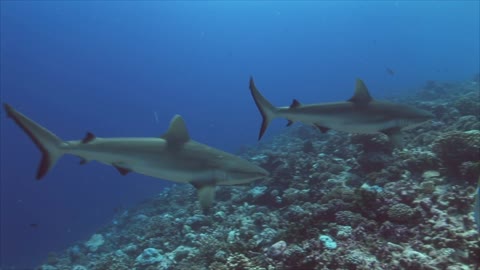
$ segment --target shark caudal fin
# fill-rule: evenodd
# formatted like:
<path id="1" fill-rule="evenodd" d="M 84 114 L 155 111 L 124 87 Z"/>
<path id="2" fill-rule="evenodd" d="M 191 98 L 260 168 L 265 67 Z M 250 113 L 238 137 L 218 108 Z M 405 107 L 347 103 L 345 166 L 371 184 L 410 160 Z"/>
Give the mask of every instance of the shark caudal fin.
<path id="1" fill-rule="evenodd" d="M 44 177 L 49 170 L 54 166 L 56 162 L 64 153 L 60 148 L 63 141 L 55 135 L 46 129 L 16 110 L 8 104 L 3 104 L 8 117 L 12 118 L 16 123 L 32 140 L 42 153 L 42 158 L 38 168 L 36 177 L 38 180 Z"/>
<path id="2" fill-rule="evenodd" d="M 265 132 L 270 122 L 276 117 L 277 109 L 277 108 L 272 105 L 259 91 L 255 86 L 253 78 L 251 76 L 249 87 L 253 98 L 263 118 L 259 134 L 258 140 L 260 140 Z"/>

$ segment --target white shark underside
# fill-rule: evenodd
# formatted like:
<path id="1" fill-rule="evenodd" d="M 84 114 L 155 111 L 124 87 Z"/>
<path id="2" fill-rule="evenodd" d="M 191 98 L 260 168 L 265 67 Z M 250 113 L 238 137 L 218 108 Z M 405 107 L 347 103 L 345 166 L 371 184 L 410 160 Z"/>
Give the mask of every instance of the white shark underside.
<path id="1" fill-rule="evenodd" d="M 364 133 L 369 134 L 381 132 L 389 136 L 393 143 L 398 146 L 402 146 L 401 130 L 413 127 L 429 119 L 433 118 L 433 115 L 429 112 L 405 105 L 381 101 L 373 100 L 362 80 L 357 79 L 355 92 L 353 97 L 347 101 L 343 102 L 311 104 L 303 105 L 295 99 L 289 107 L 274 107 L 259 91 L 256 87 L 252 78 L 250 80 L 250 87 L 251 93 L 258 108 L 262 115 L 263 119 L 259 135 L 259 140 L 263 135 L 272 119 L 280 117 L 285 118 L 289 121 L 287 125 L 290 125 L 295 122 L 300 122 L 315 126 L 323 132 L 327 132 L 330 129 L 353 133 Z"/>
<path id="2" fill-rule="evenodd" d="M 169 129 L 163 136 L 156 138 L 98 138 L 89 132 L 83 140 L 71 141 L 63 141 L 55 135 L 35 122 L 6 104 L 4 106 L 8 115 L 20 126 L 39 148 L 43 154 L 41 162 L 37 172 L 37 179 L 43 178 L 61 156 L 65 154 L 75 155 L 81 158 L 81 164 L 94 160 L 105 164 L 114 166 L 123 176 L 132 171 L 153 177 L 181 183 L 190 183 L 198 189 L 200 204 L 205 209 L 209 207 L 213 201 L 215 185 L 227 185 L 244 184 L 268 176 L 269 172 L 239 157 L 205 145 L 190 139 L 185 123 L 179 115 L 173 117 Z"/>

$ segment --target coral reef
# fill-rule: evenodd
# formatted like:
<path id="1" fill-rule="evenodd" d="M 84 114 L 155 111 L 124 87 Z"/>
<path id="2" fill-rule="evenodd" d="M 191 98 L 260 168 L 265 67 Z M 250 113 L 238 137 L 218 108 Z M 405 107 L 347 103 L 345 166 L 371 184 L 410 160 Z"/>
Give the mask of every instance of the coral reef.
<path id="1" fill-rule="evenodd" d="M 433 148 L 434 151 L 443 163 L 444 166 L 451 172 L 462 175 L 472 178 L 476 175 L 480 174 L 480 130 L 471 130 L 466 132 L 454 131 L 446 132 L 440 136 L 434 141 Z M 472 181 L 473 184 L 476 181 Z"/>
<path id="2" fill-rule="evenodd" d="M 270 170 L 272 177 L 243 186 L 218 187 L 217 200 L 209 214 L 204 214 L 198 205 L 194 188 L 187 185 L 176 185 L 162 191 L 154 198 L 117 215 L 112 222 L 94 234 L 90 240 L 75 244 L 62 253 L 50 255 L 39 269 L 57 270 L 64 269 L 208 269 L 219 270 L 234 269 L 267 270 L 280 269 L 473 269 L 480 260 L 479 234 L 476 230 L 472 213 L 475 182 L 480 172 L 480 129 L 478 110 L 480 106 L 478 80 L 456 83 L 429 82 L 417 95 L 397 98 L 396 102 L 408 103 L 433 112 L 436 119 L 405 132 L 406 146 L 395 150 L 384 135 L 367 135 L 332 132 L 325 134 L 306 126 L 291 127 L 281 134 L 254 147 L 245 148 L 240 155 Z"/>

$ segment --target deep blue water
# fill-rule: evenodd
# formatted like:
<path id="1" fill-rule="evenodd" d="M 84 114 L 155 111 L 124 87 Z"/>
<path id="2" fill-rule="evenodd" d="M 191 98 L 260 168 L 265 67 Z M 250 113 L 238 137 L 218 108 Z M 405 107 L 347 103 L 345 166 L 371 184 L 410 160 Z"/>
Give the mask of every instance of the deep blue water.
<path id="1" fill-rule="evenodd" d="M 363 78 L 374 97 L 383 97 L 420 86 L 427 80 L 465 80 L 479 70 L 479 1 L 431 2 L 339 2 L 281 3 L 259 2 L 124 2 L 0 1 L 0 79 L 1 99 L 65 139 L 81 139 L 88 130 L 101 137 L 144 136 L 159 136 L 164 132 L 172 116 L 177 113 L 183 115 L 193 139 L 234 153 L 244 144 L 255 144 L 260 123 L 260 116 L 248 91 L 248 76 L 253 75 L 260 90 L 276 105 L 288 105 L 294 97 L 306 103 L 348 99 L 352 95 L 355 78 Z M 31 141 L 2 111 L 1 116 L 1 266 L 30 267 L 39 263 L 52 251 L 61 251 L 76 241 L 85 240 L 98 228 L 110 222 L 116 208 L 129 207 L 154 196 L 171 183 L 135 174 L 121 176 L 111 167 L 93 162 L 79 167 L 77 157 L 64 157 L 42 181 L 33 180 L 41 155 Z M 284 121 L 277 120 L 268 130 L 267 137 L 283 129 Z M 392 76 L 386 72 L 386 66 L 396 73 Z"/>

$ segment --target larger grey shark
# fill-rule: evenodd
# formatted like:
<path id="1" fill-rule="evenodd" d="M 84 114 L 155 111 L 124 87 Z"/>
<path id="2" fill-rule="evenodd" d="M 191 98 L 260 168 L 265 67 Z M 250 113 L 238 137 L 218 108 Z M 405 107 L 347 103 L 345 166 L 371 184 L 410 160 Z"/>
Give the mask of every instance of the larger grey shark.
<path id="1" fill-rule="evenodd" d="M 33 141 L 43 154 L 36 176 L 37 180 L 43 178 L 61 156 L 67 153 L 81 158 L 81 164 L 94 160 L 115 167 L 123 176 L 132 171 L 157 178 L 183 183 L 189 183 L 197 188 L 201 207 L 206 210 L 214 201 L 215 185 L 231 185 L 247 183 L 270 175 L 267 171 L 239 157 L 205 145 L 190 139 L 184 120 L 178 115 L 174 116 L 166 133 L 162 137 L 142 138 L 99 138 L 88 132 L 84 140 L 64 141 L 51 132 L 8 105 L 4 104 L 7 115 L 13 119 Z"/>
<path id="2" fill-rule="evenodd" d="M 258 138 L 261 139 L 269 124 L 275 118 L 280 117 L 288 119 L 288 126 L 295 122 L 300 122 L 314 126 L 325 132 L 331 129 L 341 131 L 353 133 L 363 133 L 368 134 L 381 132 L 387 135 L 396 146 L 402 146 L 402 138 L 401 131 L 406 128 L 411 128 L 423 122 L 433 118 L 433 114 L 427 111 L 405 105 L 382 101 L 375 100 L 371 97 L 367 88 L 362 80 L 357 78 L 355 92 L 353 97 L 346 101 L 342 102 L 309 104 L 304 105 L 294 99 L 292 103 L 289 107 L 275 107 L 263 96 L 256 87 L 253 78 L 250 78 L 250 90 L 256 104 L 263 118 Z"/>

